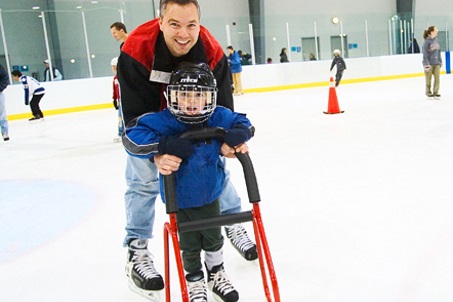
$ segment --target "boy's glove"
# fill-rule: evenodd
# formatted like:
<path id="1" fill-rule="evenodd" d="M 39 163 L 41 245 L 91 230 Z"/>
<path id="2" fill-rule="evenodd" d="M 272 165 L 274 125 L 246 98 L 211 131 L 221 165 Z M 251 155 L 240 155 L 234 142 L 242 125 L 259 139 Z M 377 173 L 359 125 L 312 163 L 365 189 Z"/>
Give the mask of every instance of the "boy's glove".
<path id="1" fill-rule="evenodd" d="M 25 100 L 25 105 L 28 106 L 29 104 L 28 100 Z"/>
<path id="2" fill-rule="evenodd" d="M 174 137 L 164 136 L 159 140 L 158 151 L 161 154 L 168 154 L 176 156 L 183 159 L 191 156 L 194 152 L 194 148 L 191 141 L 187 139 L 180 138 Z"/>
<path id="3" fill-rule="evenodd" d="M 119 106 L 118 107 L 118 102 L 115 98 L 113 101 L 113 105 L 116 110 L 118 110 Z"/>
<path id="4" fill-rule="evenodd" d="M 425 71 L 428 72 L 431 70 L 431 66 L 429 65 L 425 65 L 424 68 Z"/>
<path id="5" fill-rule="evenodd" d="M 235 147 L 247 141 L 250 137 L 250 132 L 247 126 L 240 124 L 231 129 L 225 134 L 224 139 L 225 143 L 231 147 Z"/>

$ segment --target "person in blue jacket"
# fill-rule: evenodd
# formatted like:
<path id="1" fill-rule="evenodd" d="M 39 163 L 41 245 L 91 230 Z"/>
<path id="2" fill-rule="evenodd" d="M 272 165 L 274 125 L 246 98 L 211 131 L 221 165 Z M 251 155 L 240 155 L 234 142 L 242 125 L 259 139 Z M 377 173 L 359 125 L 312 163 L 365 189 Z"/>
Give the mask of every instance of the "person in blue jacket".
<path id="1" fill-rule="evenodd" d="M 230 71 L 232 75 L 234 90 L 234 95 L 237 96 L 243 95 L 243 91 L 241 77 L 242 67 L 241 60 L 240 56 L 237 51 L 234 50 L 233 46 L 229 45 L 227 48 L 229 54 L 228 56 L 228 60 L 230 67 Z"/>
<path id="2" fill-rule="evenodd" d="M 249 149 L 245 143 L 254 135 L 254 128 L 245 114 L 237 113 L 221 106 L 216 106 L 216 81 L 208 65 L 204 63 L 197 64 L 184 62 L 171 74 L 170 81 L 166 92 L 167 108 L 158 113 L 149 113 L 138 117 L 128 124 L 123 135 L 123 143 L 126 150 L 130 155 L 151 160 L 158 156 L 169 154 L 179 157 L 181 161 L 179 168 L 175 173 L 176 187 L 176 196 L 179 210 L 177 214 L 178 222 L 204 218 L 220 215 L 220 205 L 218 200 L 226 176 L 222 159 L 222 145 L 226 144 L 238 152 L 246 153 Z M 207 301 L 206 288 L 200 252 L 205 251 L 205 263 L 207 274 L 208 287 L 219 301 L 238 301 L 239 295 L 224 272 L 222 247 L 224 242 L 220 226 L 204 230 L 180 233 L 179 237 L 190 300 L 200 297 L 198 301 Z M 217 139 L 196 143 L 184 138 L 180 138 L 180 135 L 190 130 L 199 129 L 206 127 L 220 127 L 226 130 L 224 142 Z M 158 170 L 163 175 L 169 174 L 164 170 Z M 160 192 L 164 192 L 162 180 Z M 162 199 L 165 203 L 165 196 L 161 193 Z"/>

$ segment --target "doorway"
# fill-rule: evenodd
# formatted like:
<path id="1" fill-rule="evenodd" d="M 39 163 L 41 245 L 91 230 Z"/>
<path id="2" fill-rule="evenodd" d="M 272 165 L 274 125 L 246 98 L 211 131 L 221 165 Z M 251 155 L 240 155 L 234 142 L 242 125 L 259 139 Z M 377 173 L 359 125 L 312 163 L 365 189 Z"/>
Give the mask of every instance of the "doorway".
<path id="1" fill-rule="evenodd" d="M 339 49 L 341 52 L 341 56 L 344 58 L 348 58 L 348 42 L 347 35 L 343 34 L 343 36 L 339 35 L 332 36 L 330 37 L 331 53 L 331 57 L 333 57 L 333 52 L 335 49 Z"/>
<path id="2" fill-rule="evenodd" d="M 313 54 L 316 60 L 320 60 L 320 49 L 319 38 L 318 36 L 315 40 L 315 37 L 302 37 L 302 57 L 303 61 L 307 61 L 310 60 L 310 54 Z M 316 49 L 318 50 L 316 53 Z"/>

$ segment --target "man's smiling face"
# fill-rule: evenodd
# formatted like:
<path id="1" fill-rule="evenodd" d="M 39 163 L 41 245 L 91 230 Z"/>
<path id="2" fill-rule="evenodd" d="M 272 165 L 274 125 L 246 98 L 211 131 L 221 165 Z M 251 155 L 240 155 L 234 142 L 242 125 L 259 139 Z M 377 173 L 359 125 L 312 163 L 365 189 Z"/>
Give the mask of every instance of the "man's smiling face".
<path id="1" fill-rule="evenodd" d="M 159 17 L 160 28 L 163 33 L 166 44 L 169 49 L 171 54 L 176 57 L 180 57 L 186 55 L 198 40 L 200 29 L 200 21 L 197 7 L 191 3 L 183 6 L 173 3 L 168 3 L 162 17 Z"/>

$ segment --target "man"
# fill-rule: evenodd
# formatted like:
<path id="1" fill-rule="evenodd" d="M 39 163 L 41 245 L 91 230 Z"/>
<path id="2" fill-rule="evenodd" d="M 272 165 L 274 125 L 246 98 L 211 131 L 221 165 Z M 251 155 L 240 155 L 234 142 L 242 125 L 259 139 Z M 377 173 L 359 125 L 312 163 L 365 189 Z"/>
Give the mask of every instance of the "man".
<path id="1" fill-rule="evenodd" d="M 9 80 L 8 75 L 6 71 L 2 65 L 0 65 L 0 128 L 3 140 L 6 141 L 10 140 L 9 139 L 8 130 L 8 122 L 6 110 L 5 105 L 5 96 L 3 92 L 9 84 Z"/>
<path id="2" fill-rule="evenodd" d="M 121 44 L 120 49 L 128 37 L 127 29 L 126 31 L 126 26 L 121 22 L 115 22 L 110 26 L 110 30 L 113 37 L 117 41 L 121 42 Z"/>
<path id="3" fill-rule="evenodd" d="M 200 9 L 197 0 L 161 0 L 159 17 L 136 28 L 128 37 L 122 48 L 118 63 L 118 79 L 120 84 L 123 118 L 126 126 L 131 120 L 147 112 L 158 112 L 166 107 L 166 101 L 163 92 L 169 82 L 171 73 L 180 62 L 208 63 L 214 74 L 218 85 L 218 104 L 233 109 L 233 100 L 227 59 L 221 46 L 207 30 L 200 25 Z M 148 160 L 128 156 L 126 168 L 126 180 L 128 187 L 125 197 L 127 222 L 126 228 L 127 234 L 123 244 L 128 247 L 127 267 L 126 271 L 131 289 L 152 299 L 156 294 L 155 290 L 161 290 L 164 286 L 162 277 L 154 267 L 152 256 L 147 248 L 149 238 L 152 238 L 156 197 L 159 193 L 158 169 L 165 176 L 179 169 L 181 158 L 167 154 L 154 157 L 155 164 Z M 242 225 L 238 224 L 226 228 L 227 236 L 246 260 L 253 260 L 257 258 L 256 246 L 248 237 Z M 241 202 L 229 178 L 229 172 L 225 170 L 226 176 L 222 193 L 219 199 L 222 214 L 241 212 Z M 233 156 L 234 148 L 226 148 L 221 151 L 226 156 Z M 123 134 L 123 140 L 128 139 Z"/>
<path id="4" fill-rule="evenodd" d="M 45 64 L 46 68 L 44 72 L 44 81 L 58 81 L 63 79 L 63 76 L 57 68 L 53 67 L 52 66 L 53 73 L 51 76 L 50 69 L 49 61 L 47 58 L 43 63 Z"/>

